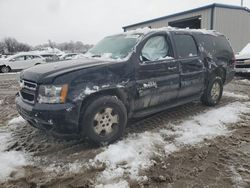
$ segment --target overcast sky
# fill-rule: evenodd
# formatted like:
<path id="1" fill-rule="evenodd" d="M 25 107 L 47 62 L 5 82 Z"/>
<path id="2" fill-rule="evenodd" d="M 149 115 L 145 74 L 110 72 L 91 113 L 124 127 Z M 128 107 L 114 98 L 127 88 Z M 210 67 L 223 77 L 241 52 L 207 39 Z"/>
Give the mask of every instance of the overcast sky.
<path id="1" fill-rule="evenodd" d="M 81 41 L 84 43 L 94 44 L 102 38 L 107 35 L 113 34 L 118 32 L 122 32 L 122 26 L 128 25 L 170 14 L 195 8 L 213 3 L 219 3 L 235 5 L 240 5 L 240 0 L 219 0 L 215 1 L 211 0 L 131 0 L 0 0 L 0 39 L 7 37 L 13 37 L 20 41 L 33 45 L 44 43 L 46 43 L 49 39 L 55 42 L 77 41 Z M 250 0 L 244 0 L 244 5 L 250 8 Z"/>

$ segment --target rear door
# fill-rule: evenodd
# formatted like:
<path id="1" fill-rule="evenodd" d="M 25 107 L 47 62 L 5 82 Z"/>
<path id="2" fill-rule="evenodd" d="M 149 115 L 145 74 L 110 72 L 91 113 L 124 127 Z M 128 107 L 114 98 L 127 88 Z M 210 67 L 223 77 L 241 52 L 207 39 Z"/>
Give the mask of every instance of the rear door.
<path id="1" fill-rule="evenodd" d="M 152 107 L 157 105 L 161 105 L 176 99 L 178 93 L 179 85 L 179 70 L 178 61 L 174 57 L 171 43 L 167 34 L 161 34 L 150 37 L 145 41 L 141 50 L 140 51 L 140 59 L 138 69 L 136 72 L 136 87 L 138 94 L 138 98 L 135 106 L 137 110 L 140 110 L 148 107 Z"/>
<path id="2" fill-rule="evenodd" d="M 177 52 L 177 56 L 179 60 L 180 68 L 180 76 L 181 86 L 180 91 L 178 95 L 178 98 L 189 97 L 200 94 L 202 91 L 204 87 L 205 81 L 205 72 L 206 70 L 203 62 L 200 56 L 196 42 L 194 38 L 191 34 L 183 34 L 175 33 L 173 36 L 175 43 L 175 47 Z"/>
<path id="3" fill-rule="evenodd" d="M 26 57 L 24 69 L 34 66 L 35 62 L 34 64 L 34 56 L 32 55 L 26 55 Z"/>

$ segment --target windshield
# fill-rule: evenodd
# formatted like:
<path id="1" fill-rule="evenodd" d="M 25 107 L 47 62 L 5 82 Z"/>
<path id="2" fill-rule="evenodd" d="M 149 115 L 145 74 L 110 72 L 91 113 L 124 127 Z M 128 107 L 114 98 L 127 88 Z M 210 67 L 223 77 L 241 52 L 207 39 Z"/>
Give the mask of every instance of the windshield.
<path id="1" fill-rule="evenodd" d="M 122 59 L 127 57 L 132 50 L 133 48 L 136 44 L 140 36 L 141 35 L 136 34 L 132 35 L 121 34 L 121 35 L 110 36 L 105 38 L 102 40 L 91 49 L 87 52 L 88 56 L 95 57 L 107 58 L 116 59 Z"/>

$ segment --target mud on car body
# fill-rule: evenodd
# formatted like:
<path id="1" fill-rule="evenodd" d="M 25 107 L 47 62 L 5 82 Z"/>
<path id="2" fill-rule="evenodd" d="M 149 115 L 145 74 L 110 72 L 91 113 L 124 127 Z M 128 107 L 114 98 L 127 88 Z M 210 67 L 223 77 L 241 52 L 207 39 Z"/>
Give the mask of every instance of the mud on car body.
<path id="1" fill-rule="evenodd" d="M 29 122 L 32 126 L 61 134 L 75 134 L 85 136 L 97 143 L 103 142 L 110 143 L 121 137 L 124 131 L 128 119 L 134 117 L 141 117 L 198 99 L 207 105 L 213 106 L 218 103 L 222 95 L 223 85 L 231 81 L 234 75 L 234 54 L 226 38 L 221 34 L 213 31 L 193 30 L 180 30 L 172 28 L 138 30 L 104 38 L 86 54 L 86 58 L 33 67 L 24 71 L 20 74 L 20 91 L 16 97 L 16 103 L 17 109 L 21 116 Z"/>

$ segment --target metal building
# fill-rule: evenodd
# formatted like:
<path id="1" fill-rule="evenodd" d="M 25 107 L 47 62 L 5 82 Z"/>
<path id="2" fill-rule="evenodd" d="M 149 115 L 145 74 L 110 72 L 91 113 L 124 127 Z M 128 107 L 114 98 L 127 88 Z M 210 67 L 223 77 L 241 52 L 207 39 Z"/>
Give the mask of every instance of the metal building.
<path id="1" fill-rule="evenodd" d="M 250 43 L 250 9 L 245 7 L 235 6 L 220 4 L 215 3 L 210 5 L 186 11 L 154 19 L 126 26 L 123 27 L 124 31 L 134 30 L 134 29 L 147 27 L 152 28 L 156 28 L 168 26 L 183 28 L 208 29 L 215 30 L 220 32 L 224 34 L 230 41 L 233 47 L 236 52 L 240 51 L 246 44 Z"/>

